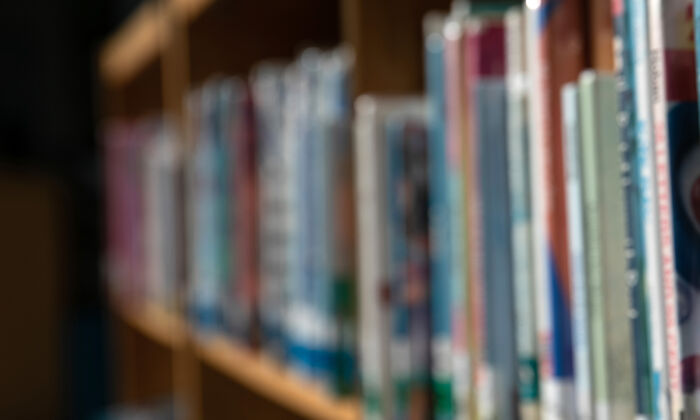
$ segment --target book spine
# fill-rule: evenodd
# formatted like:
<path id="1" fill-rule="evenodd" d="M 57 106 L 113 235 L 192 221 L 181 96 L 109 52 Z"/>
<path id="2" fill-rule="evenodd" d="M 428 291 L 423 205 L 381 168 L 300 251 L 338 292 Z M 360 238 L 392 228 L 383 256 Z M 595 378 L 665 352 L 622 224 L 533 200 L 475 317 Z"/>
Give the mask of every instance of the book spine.
<path id="1" fill-rule="evenodd" d="M 643 227 L 642 237 L 637 241 L 642 243 L 644 268 L 644 286 L 647 298 L 648 320 L 648 349 L 650 360 L 650 396 L 651 414 L 653 418 L 661 418 L 664 384 L 667 380 L 665 341 L 665 329 L 663 311 L 664 304 L 660 260 L 657 199 L 655 154 L 653 145 L 654 127 L 652 108 L 647 2 L 639 2 L 630 0 L 626 3 L 629 8 L 631 27 L 632 56 L 634 72 L 634 89 L 636 133 L 636 157 L 639 176 L 639 201 L 640 221 Z"/>
<path id="2" fill-rule="evenodd" d="M 581 78 L 580 87 L 581 120 L 582 138 L 581 158 L 583 181 L 583 194 L 586 234 L 586 271 L 588 278 L 589 315 L 593 385 L 594 392 L 593 399 L 595 414 L 595 418 L 610 418 L 610 401 L 606 373 L 609 367 L 606 355 L 604 288 L 603 281 L 604 275 L 603 258 L 601 246 L 603 232 L 601 228 L 602 220 L 601 210 L 600 171 L 600 163 L 597 159 L 599 146 L 597 143 L 594 110 L 593 86 L 588 73 L 584 73 Z"/>
<path id="3" fill-rule="evenodd" d="M 564 133 L 567 181 L 566 185 L 567 201 L 567 211 L 569 235 L 569 246 L 570 252 L 573 307 L 572 313 L 574 354 L 577 416 L 582 419 L 593 419 L 593 390 L 591 366 L 591 355 L 589 333 L 589 321 L 585 243 L 584 239 L 585 231 L 583 216 L 584 210 L 582 199 L 581 146 L 579 114 L 579 103 L 578 87 L 574 82 L 564 86 L 561 93 L 563 126 Z"/>
<path id="4" fill-rule="evenodd" d="M 384 171 L 385 147 L 379 126 L 380 115 L 377 103 L 372 97 L 362 96 L 355 101 L 356 112 L 354 142 L 356 168 L 355 173 L 357 197 L 358 235 L 360 354 L 362 362 L 360 366 L 363 395 L 363 418 L 380 420 L 393 418 L 387 371 L 389 363 L 387 340 L 388 334 L 388 318 L 386 310 L 387 293 L 384 283 L 388 276 L 386 263 L 387 259 L 387 250 L 383 228 L 386 224 Z"/>
<path id="5" fill-rule="evenodd" d="M 677 298 L 674 261 L 675 257 L 673 238 L 673 225 L 671 205 L 671 190 L 669 160 L 669 144 L 670 140 L 668 115 L 669 109 L 669 98 L 667 90 L 667 78 L 677 76 L 668 73 L 666 54 L 672 45 L 671 40 L 675 39 L 674 31 L 681 31 L 684 22 L 677 20 L 678 16 L 673 16 L 686 1 L 667 2 L 660 0 L 648 0 L 649 40 L 651 79 L 651 89 L 654 141 L 654 160 L 656 180 L 658 221 L 660 253 L 658 257 L 660 261 L 662 290 L 657 291 L 663 298 L 663 311 L 665 334 L 665 356 L 667 376 L 660 384 L 663 398 L 658 407 L 662 417 L 680 418 L 683 408 L 681 384 L 681 345 L 678 324 L 677 307 Z M 680 23 L 682 27 L 674 27 Z"/>
<path id="6" fill-rule="evenodd" d="M 427 97 L 428 142 L 430 197 L 429 213 L 430 221 L 431 260 L 430 285 L 431 313 L 432 399 L 434 408 L 433 415 L 436 420 L 447 420 L 454 418 L 451 348 L 451 313 L 449 304 L 451 299 L 450 283 L 452 278 L 450 258 L 451 233 L 449 207 L 445 107 L 445 80 L 444 57 L 445 40 L 440 32 L 428 29 L 425 38 L 425 54 Z"/>
<path id="7" fill-rule="evenodd" d="M 539 397 L 538 366 L 533 276 L 531 245 L 532 237 L 532 220 L 531 199 L 529 191 L 530 177 L 529 141 L 528 124 L 529 112 L 527 90 L 529 75 L 526 63 L 526 23 L 522 8 L 517 7 L 508 11 L 505 18 L 506 31 L 507 103 L 507 128 L 508 174 L 510 197 L 512 254 L 513 258 L 513 284 L 515 300 L 517 351 L 518 356 L 519 404 L 520 417 L 527 420 L 537 418 Z"/>
<path id="8" fill-rule="evenodd" d="M 535 246 L 538 317 L 538 337 L 541 361 L 542 409 L 544 416 L 569 417 L 574 404 L 572 343 L 571 336 L 571 285 L 569 276 L 568 245 L 565 195 L 564 186 L 565 178 L 562 152 L 560 90 L 563 84 L 575 80 L 584 65 L 582 17 L 582 2 L 575 0 L 553 1 L 543 1 L 533 9 L 533 27 L 535 32 L 532 70 L 534 135 L 531 139 L 534 153 L 533 186 L 535 206 Z"/>
<path id="9" fill-rule="evenodd" d="M 429 263 L 428 200 L 427 148 L 426 122 L 424 114 L 407 122 L 404 132 L 404 156 L 406 164 L 406 186 L 404 190 L 408 198 L 406 213 L 407 264 L 406 283 L 408 293 L 407 302 L 410 320 L 410 347 L 411 381 L 409 403 L 410 415 L 419 418 L 431 418 L 430 395 L 429 295 Z"/>
<path id="10" fill-rule="evenodd" d="M 649 349 L 649 315 L 646 290 L 646 269 L 644 243 L 644 237 L 640 197 L 641 187 L 636 135 L 635 84 L 633 15 L 627 0 L 615 0 L 612 4 L 613 25 L 615 34 L 614 43 L 619 108 L 617 120 L 620 127 L 620 135 L 623 164 L 622 173 L 625 191 L 627 222 L 627 233 L 628 277 L 633 345 L 636 413 L 639 418 L 649 418 L 652 412 L 651 401 L 651 357 Z"/>
<path id="11" fill-rule="evenodd" d="M 589 286 L 591 309 L 596 415 L 601 418 L 630 418 L 633 414 L 633 379 L 632 362 L 629 356 L 632 352 L 632 339 L 626 306 L 620 304 L 628 295 L 627 285 L 623 280 L 627 265 L 626 255 L 623 186 L 620 172 L 619 133 L 615 118 L 617 106 L 614 77 L 589 72 L 581 74 L 580 84 L 582 127 L 582 138 L 584 145 L 583 165 L 585 177 L 584 192 L 588 214 L 592 216 L 586 220 L 590 256 Z"/>
<path id="12" fill-rule="evenodd" d="M 483 265 L 488 281 L 484 281 L 485 329 L 486 333 L 481 362 L 485 366 L 489 379 L 484 390 L 486 394 L 480 401 L 479 411 L 482 418 L 513 418 L 517 416 L 515 403 L 517 398 L 515 327 L 512 274 L 510 208 L 507 157 L 507 115 L 505 81 L 505 33 L 502 20 L 482 20 L 467 27 L 467 38 L 474 37 L 475 53 L 479 57 L 471 62 L 478 67 L 469 82 L 473 88 L 475 124 L 478 128 L 475 140 L 478 144 L 480 165 L 479 178 L 482 205 L 483 247 Z"/>
<path id="13" fill-rule="evenodd" d="M 407 245 L 405 235 L 406 208 L 402 199 L 403 189 L 407 187 L 406 172 L 403 151 L 403 137 L 404 122 L 401 116 L 397 115 L 387 121 L 386 130 L 387 153 L 386 157 L 387 203 L 387 222 L 386 229 L 388 241 L 388 245 L 391 305 L 391 336 L 390 340 L 392 393 L 394 397 L 396 418 L 407 418 L 409 413 L 410 379 L 411 368 L 410 363 L 410 322 L 408 306 L 406 301 L 407 293 Z"/>
<path id="14" fill-rule="evenodd" d="M 263 66 L 257 69 L 251 81 L 255 100 L 257 128 L 259 143 L 258 178 L 260 182 L 259 199 L 260 216 L 259 220 L 260 280 L 260 308 L 263 349 L 279 361 L 284 359 L 283 321 L 284 317 L 284 281 L 287 274 L 285 256 L 288 251 L 289 237 L 285 222 L 288 215 L 287 211 L 288 203 L 285 196 L 284 185 L 287 175 L 282 154 L 281 134 L 282 126 L 283 84 L 281 68 Z"/>
<path id="15" fill-rule="evenodd" d="M 450 249 L 451 253 L 451 297 L 450 304 L 452 315 L 452 355 L 453 389 L 457 418 L 466 418 L 468 411 L 468 397 L 471 391 L 471 379 L 470 362 L 473 358 L 467 346 L 467 308 L 465 252 L 464 219 L 465 214 L 463 176 L 464 171 L 462 159 L 463 135 L 461 124 L 463 106 L 462 101 L 462 80 L 463 72 L 461 56 L 464 40 L 464 30 L 460 19 L 449 19 L 444 26 L 445 46 L 445 76 L 447 152 L 448 185 L 450 228 L 452 233 Z"/>

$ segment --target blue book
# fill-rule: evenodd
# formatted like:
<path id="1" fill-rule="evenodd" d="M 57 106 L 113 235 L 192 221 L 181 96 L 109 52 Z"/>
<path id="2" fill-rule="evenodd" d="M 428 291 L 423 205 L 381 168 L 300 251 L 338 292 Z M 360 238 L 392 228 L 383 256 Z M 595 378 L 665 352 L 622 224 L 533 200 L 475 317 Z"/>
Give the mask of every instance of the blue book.
<path id="1" fill-rule="evenodd" d="M 429 173 L 429 199 L 430 235 L 431 245 L 430 268 L 431 285 L 430 289 L 431 313 L 432 390 L 433 414 L 436 420 L 452 419 L 454 415 L 454 407 L 452 386 L 451 333 L 451 313 L 450 309 L 451 293 L 451 235 L 449 210 L 448 172 L 445 117 L 444 40 L 441 32 L 442 18 L 436 15 L 429 15 L 424 19 L 425 31 L 425 63 L 426 69 Z"/>
<path id="2" fill-rule="evenodd" d="M 651 380 L 651 364 L 649 342 L 649 329 L 646 292 L 646 275 L 644 225 L 645 220 L 642 211 L 642 195 L 641 188 L 648 188 L 648 184 L 642 186 L 640 180 L 640 165 L 637 136 L 637 117 L 635 107 L 635 87 L 634 44 L 637 37 L 633 31 L 632 9 L 644 7 L 633 0 L 619 1 L 618 6 L 613 8 L 613 22 L 615 34 L 616 73 L 617 79 L 619 111 L 618 115 L 623 165 L 621 169 L 626 201 L 628 276 L 632 333 L 635 398 L 637 415 L 649 417 L 652 413 Z"/>

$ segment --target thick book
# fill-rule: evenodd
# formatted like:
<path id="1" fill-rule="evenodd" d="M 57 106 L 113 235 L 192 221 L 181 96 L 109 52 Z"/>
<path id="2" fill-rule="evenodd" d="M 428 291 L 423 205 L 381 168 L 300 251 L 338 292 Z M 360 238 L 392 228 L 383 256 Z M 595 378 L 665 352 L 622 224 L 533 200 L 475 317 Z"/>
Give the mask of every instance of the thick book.
<path id="1" fill-rule="evenodd" d="M 429 13 L 424 19 L 424 37 L 427 102 L 428 156 L 429 180 L 430 266 L 431 352 L 433 418 L 437 420 L 448 420 L 454 417 L 453 379 L 451 353 L 451 312 L 450 308 L 452 272 L 450 260 L 451 256 L 451 231 L 450 226 L 448 184 L 445 102 L 445 66 L 444 62 L 445 40 L 442 33 L 443 16 Z"/>
<path id="2" fill-rule="evenodd" d="M 518 364 L 519 398 L 520 417 L 524 419 L 534 419 L 538 417 L 539 392 L 537 343 L 534 292 L 534 277 L 531 247 L 532 239 L 532 219 L 530 185 L 530 167 L 528 122 L 529 118 L 528 87 L 530 74 L 527 67 L 526 20 L 521 7 L 514 7 L 505 14 L 506 44 L 507 138 L 508 170 L 511 234 L 511 249 L 513 260 L 512 275 L 514 295 Z"/>
<path id="3" fill-rule="evenodd" d="M 625 212 L 619 148 L 619 130 L 616 123 L 617 100 L 614 77 L 587 71 L 581 74 L 579 84 L 581 140 L 581 165 L 583 177 L 583 200 L 585 212 L 584 221 L 586 228 L 585 238 L 588 285 L 590 337 L 593 372 L 594 406 L 596 418 L 631 418 L 634 413 L 634 407 L 631 334 L 626 305 L 619 303 L 627 301 L 628 293 L 625 278 L 626 266 Z"/>
<path id="4" fill-rule="evenodd" d="M 542 398 L 541 399 L 542 415 L 568 418 L 573 416 L 574 397 L 573 378 L 574 373 L 571 328 L 571 282 L 569 276 L 569 261 L 564 164 L 561 123 L 560 89 L 565 83 L 575 81 L 584 65 L 583 1 L 577 0 L 545 0 L 529 9 L 532 21 L 530 42 L 532 49 L 529 53 L 531 60 L 532 84 L 531 157 L 533 161 L 532 174 L 535 277 L 537 286 L 538 330 Z"/>

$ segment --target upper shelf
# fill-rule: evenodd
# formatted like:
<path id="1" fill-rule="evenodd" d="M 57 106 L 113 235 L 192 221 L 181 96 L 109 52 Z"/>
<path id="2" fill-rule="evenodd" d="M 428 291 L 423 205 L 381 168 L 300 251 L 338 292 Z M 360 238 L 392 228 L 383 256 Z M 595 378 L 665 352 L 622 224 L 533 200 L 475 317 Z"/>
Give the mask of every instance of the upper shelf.
<path id="1" fill-rule="evenodd" d="M 171 38 L 171 34 L 165 16 L 174 16 L 187 23 L 193 21 L 212 4 L 214 0 L 162 0 L 144 2 L 121 28 L 106 41 L 100 53 L 99 61 L 100 71 L 105 82 L 111 86 L 120 86 L 132 79 L 153 60 L 160 55 Z"/>
<path id="2" fill-rule="evenodd" d="M 211 74 L 221 72 L 244 75 L 255 63 L 267 58 L 291 58 L 300 46 L 307 44 L 334 45 L 339 41 L 338 2 L 325 0 L 309 0 L 290 2 L 286 0 L 268 0 L 264 2 L 242 2 L 207 0 L 156 0 L 143 3 L 120 29 L 105 42 L 100 52 L 99 65 L 102 79 L 109 87 L 118 88 L 126 85 L 137 77 L 149 65 L 161 57 L 171 42 L 178 43 L 175 48 L 183 48 L 190 54 L 187 58 L 192 82 L 199 82 Z M 187 43 L 180 46 L 173 32 L 173 22 L 181 23 L 186 28 Z"/>

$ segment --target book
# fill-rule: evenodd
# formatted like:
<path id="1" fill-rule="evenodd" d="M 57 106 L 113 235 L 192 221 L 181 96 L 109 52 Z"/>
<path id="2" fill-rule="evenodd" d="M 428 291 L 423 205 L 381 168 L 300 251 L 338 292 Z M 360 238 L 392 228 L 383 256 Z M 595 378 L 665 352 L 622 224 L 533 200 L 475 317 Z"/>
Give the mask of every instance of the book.
<path id="1" fill-rule="evenodd" d="M 576 413 L 579 418 L 590 419 L 594 418 L 593 401 L 593 386 L 590 342 L 588 288 L 587 281 L 585 235 L 583 192 L 583 178 L 581 166 L 581 150 L 582 144 L 579 111 L 579 95 L 577 83 L 567 83 L 562 89 L 561 94 L 564 147 L 566 159 L 566 190 L 570 261 L 570 272 L 572 283 L 572 318 L 576 396 Z"/>
<path id="2" fill-rule="evenodd" d="M 581 135 L 581 164 L 583 179 L 583 192 L 586 258 L 587 292 L 590 311 L 589 316 L 593 387 L 593 401 L 596 418 L 631 418 L 633 414 L 633 383 L 631 334 L 626 305 L 620 305 L 628 299 L 627 285 L 624 280 L 627 266 L 625 236 L 625 215 L 618 128 L 616 120 L 617 101 L 614 77 L 587 71 L 581 74 L 579 84 Z"/>
<path id="3" fill-rule="evenodd" d="M 639 210 L 640 221 L 643 225 L 643 236 L 637 237 L 637 245 L 642 247 L 644 255 L 644 286 L 647 297 L 649 350 L 651 379 L 651 390 L 650 401 L 652 416 L 658 419 L 666 410 L 662 408 L 665 403 L 664 396 L 668 375 L 666 359 L 665 340 L 666 333 L 663 311 L 664 306 L 659 239 L 655 157 L 654 136 L 654 119 L 652 111 L 652 101 L 650 55 L 648 30 L 649 26 L 647 2 L 628 1 L 631 24 L 632 57 L 634 72 L 635 128 L 636 140 L 635 145 L 639 179 Z"/>
<path id="4" fill-rule="evenodd" d="M 474 398 L 472 361 L 476 358 L 474 345 L 468 342 L 468 330 L 476 337 L 480 336 L 479 330 L 471 330 L 477 323 L 468 322 L 468 311 L 477 310 L 472 307 L 468 307 L 467 272 L 472 280 L 472 270 L 477 269 L 468 265 L 474 260 L 471 255 L 472 249 L 467 250 L 464 215 L 467 208 L 464 199 L 465 188 L 464 143 L 465 134 L 462 118 L 464 114 L 464 73 L 463 50 L 465 44 L 463 20 L 464 15 L 457 10 L 447 17 L 443 30 L 445 42 L 444 54 L 445 66 L 446 136 L 448 178 L 447 182 L 451 236 L 450 259 L 452 277 L 450 306 L 452 315 L 452 351 L 453 395 L 455 406 L 455 417 L 462 418 L 469 415 L 473 409 Z M 465 258 L 468 251 L 469 257 Z"/>
<path id="5" fill-rule="evenodd" d="M 470 48 L 467 60 L 467 77 L 471 77 L 469 84 L 474 115 L 473 119 L 478 162 L 478 177 L 481 206 L 482 236 L 482 264 L 485 273 L 483 285 L 485 340 L 482 344 L 481 357 L 477 362 L 484 382 L 480 383 L 479 416 L 486 418 L 514 418 L 517 398 L 516 370 L 516 353 L 512 282 L 509 190 L 507 160 L 505 65 L 505 35 L 502 19 L 477 18 L 468 20 L 466 28 L 467 40 Z"/>
<path id="6" fill-rule="evenodd" d="M 649 344 L 650 327 L 646 288 L 647 277 L 651 275 L 647 270 L 645 247 L 644 224 L 649 221 L 642 209 L 642 189 L 649 187 L 642 178 L 640 167 L 645 161 L 638 159 L 639 152 L 644 153 L 648 150 L 648 136 L 644 139 L 646 144 L 639 149 L 637 135 L 638 130 L 635 93 L 636 85 L 635 43 L 639 42 L 641 47 L 646 48 L 646 31 L 641 28 L 636 28 L 632 8 L 644 8 L 643 1 L 631 6 L 624 1 L 616 1 L 611 8 L 613 16 L 615 56 L 615 69 L 617 82 L 619 110 L 617 119 L 620 127 L 620 137 L 623 163 L 622 172 L 625 191 L 627 223 L 626 230 L 627 237 L 628 279 L 630 302 L 630 316 L 632 327 L 635 397 L 637 417 L 648 418 L 652 413 L 652 386 L 651 382 L 652 362 Z M 648 77 L 641 73 L 642 82 L 648 86 Z M 649 90 L 642 87 L 638 93 L 646 96 Z M 645 72 L 647 63 L 639 62 Z M 644 125 L 648 123 L 648 116 L 644 115 Z M 646 136 L 649 128 L 640 126 L 641 130 L 647 130 Z M 642 31 L 639 35 L 635 35 L 635 30 Z"/>
<path id="7" fill-rule="evenodd" d="M 571 284 L 569 276 L 568 243 L 565 195 L 565 178 L 562 145 L 560 90 L 565 83 L 575 81 L 584 64 L 582 13 L 582 2 L 575 0 L 544 1 L 530 5 L 531 33 L 530 67 L 532 76 L 531 141 L 533 209 L 535 275 L 537 291 L 538 327 L 538 346 L 540 357 L 541 409 L 543 416 L 550 416 L 571 418 L 574 404 L 572 343 L 571 336 Z"/>
<path id="8" fill-rule="evenodd" d="M 658 227 L 662 289 L 656 291 L 663 299 L 663 311 L 665 331 L 665 340 L 655 344 L 664 347 L 667 377 L 660 380 L 662 398 L 658 411 L 660 415 L 678 418 L 682 415 L 684 407 L 682 383 L 682 365 L 683 351 L 679 325 L 679 292 L 683 293 L 683 281 L 678 279 L 689 278 L 687 273 L 681 273 L 681 262 L 685 257 L 676 257 L 676 240 L 674 236 L 682 233 L 674 228 L 684 222 L 674 220 L 676 206 L 673 205 L 671 147 L 687 140 L 693 133 L 677 127 L 695 127 L 698 123 L 689 116 L 696 113 L 697 97 L 694 85 L 695 75 L 692 15 L 692 2 L 684 0 L 668 2 L 648 0 L 650 64 L 652 88 L 651 92 L 654 135 L 654 148 L 655 180 L 657 193 Z M 689 296 L 684 293 L 684 300 Z"/>
<path id="9" fill-rule="evenodd" d="M 355 100 L 354 145 L 356 163 L 355 180 L 357 201 L 359 314 L 360 354 L 361 361 L 360 372 L 363 396 L 363 414 L 366 419 L 394 418 L 393 395 L 391 388 L 389 341 L 390 327 L 389 304 L 389 271 L 387 238 L 382 229 L 386 226 L 387 188 L 384 173 L 386 169 L 386 147 L 384 136 L 386 114 L 395 106 L 397 100 L 363 95 Z"/>
<path id="10" fill-rule="evenodd" d="M 450 305 L 446 304 L 451 298 L 451 237 L 449 207 L 446 130 L 445 104 L 444 60 L 445 42 L 442 32 L 444 17 L 438 14 L 429 14 L 423 20 L 424 32 L 425 64 L 427 99 L 428 159 L 430 240 L 431 244 L 430 260 L 431 351 L 433 417 L 438 420 L 452 419 L 454 415 L 453 385 L 451 351 L 451 314 Z"/>
<path id="11" fill-rule="evenodd" d="M 528 94 L 529 72 L 527 66 L 526 36 L 527 32 L 525 16 L 521 7 L 513 7 L 505 14 L 506 44 L 507 131 L 508 175 L 510 195 L 511 238 L 513 262 L 513 286 L 515 298 L 516 339 L 517 343 L 520 417 L 524 419 L 538 418 L 539 391 L 537 343 L 534 292 L 534 278 L 531 249 L 532 237 L 532 206 L 529 188 L 530 184 L 530 165 L 528 121 L 529 117 Z"/>

